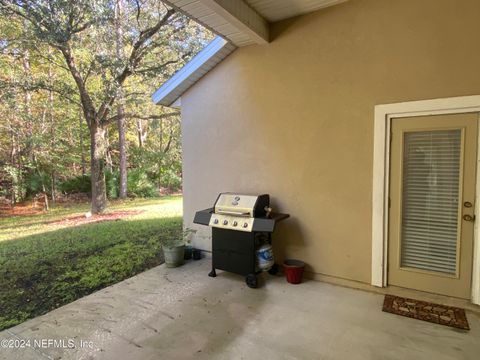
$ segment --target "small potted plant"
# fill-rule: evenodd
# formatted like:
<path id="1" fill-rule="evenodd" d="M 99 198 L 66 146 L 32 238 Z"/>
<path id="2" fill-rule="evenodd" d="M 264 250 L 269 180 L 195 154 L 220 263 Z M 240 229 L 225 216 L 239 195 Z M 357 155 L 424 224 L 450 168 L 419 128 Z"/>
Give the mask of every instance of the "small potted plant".
<path id="1" fill-rule="evenodd" d="M 197 230 L 189 228 L 185 228 L 182 235 L 184 240 L 185 245 L 184 258 L 185 260 L 189 260 L 192 259 L 194 249 L 193 248 L 191 244 L 191 236 L 197 232 Z"/>
<path id="2" fill-rule="evenodd" d="M 167 239 L 162 243 L 162 247 L 164 255 L 165 263 L 167 267 L 176 267 L 181 266 L 184 262 L 185 250 L 185 246 L 189 244 L 191 235 L 197 231 L 193 229 L 187 228 L 183 230 L 181 239 L 171 238 Z"/>
<path id="3" fill-rule="evenodd" d="M 186 243 L 185 247 L 184 256 L 184 260 L 188 260 L 192 259 L 193 251 L 193 247 L 188 243 Z"/>

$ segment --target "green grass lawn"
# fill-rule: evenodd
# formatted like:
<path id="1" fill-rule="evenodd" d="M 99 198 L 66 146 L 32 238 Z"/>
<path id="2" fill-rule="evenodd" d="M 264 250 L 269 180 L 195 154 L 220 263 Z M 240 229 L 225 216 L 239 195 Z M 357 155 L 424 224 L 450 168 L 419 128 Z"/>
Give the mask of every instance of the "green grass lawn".
<path id="1" fill-rule="evenodd" d="M 182 198 L 178 196 L 144 200 L 131 200 L 114 202 L 108 207 L 108 212 L 136 210 L 142 213 L 117 220 L 73 226 L 68 226 L 57 222 L 68 217 L 85 214 L 90 207 L 86 204 L 58 207 L 45 214 L 0 218 L 0 330 L 7 328 L 44 313 L 105 287 L 162 263 L 161 239 L 174 237 L 180 239 L 182 230 Z"/>

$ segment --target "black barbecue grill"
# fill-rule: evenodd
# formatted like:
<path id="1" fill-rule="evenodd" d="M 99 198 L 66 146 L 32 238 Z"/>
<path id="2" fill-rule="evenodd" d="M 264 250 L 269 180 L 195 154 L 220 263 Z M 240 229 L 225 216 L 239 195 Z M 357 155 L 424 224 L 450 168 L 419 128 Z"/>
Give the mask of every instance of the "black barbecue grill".
<path id="1" fill-rule="evenodd" d="M 270 245 L 272 241 L 272 236 L 276 223 L 289 217 L 288 214 L 273 213 L 270 207 L 270 198 L 268 194 L 260 195 L 243 195 L 232 193 L 221 193 L 216 200 L 214 207 L 199 211 L 195 213 L 194 223 L 211 226 L 212 230 L 212 269 L 208 276 L 216 277 L 216 268 L 245 276 L 247 285 L 252 288 L 257 288 L 257 274 L 261 272 L 257 265 L 255 252 L 258 245 L 266 240 Z M 274 274 L 279 270 L 276 264 L 270 268 L 269 273 Z"/>

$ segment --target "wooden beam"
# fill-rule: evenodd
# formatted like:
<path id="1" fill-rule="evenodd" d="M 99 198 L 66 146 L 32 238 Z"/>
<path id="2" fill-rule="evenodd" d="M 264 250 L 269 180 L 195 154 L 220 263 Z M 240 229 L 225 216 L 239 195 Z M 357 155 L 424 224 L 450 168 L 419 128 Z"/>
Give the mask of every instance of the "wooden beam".
<path id="1" fill-rule="evenodd" d="M 242 0 L 199 0 L 199 2 L 209 8 L 224 19 L 229 23 L 240 31 L 248 34 L 251 39 L 258 44 L 267 44 L 269 41 L 269 25 L 267 21 Z"/>

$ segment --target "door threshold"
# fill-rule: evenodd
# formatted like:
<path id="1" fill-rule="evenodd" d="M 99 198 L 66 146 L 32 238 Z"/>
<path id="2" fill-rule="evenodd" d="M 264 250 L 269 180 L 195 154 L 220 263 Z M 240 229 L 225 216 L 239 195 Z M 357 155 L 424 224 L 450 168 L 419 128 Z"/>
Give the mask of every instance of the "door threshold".
<path id="1" fill-rule="evenodd" d="M 305 271 L 304 276 L 306 278 L 348 288 L 374 293 L 382 295 L 388 294 L 393 295 L 436 303 L 449 306 L 459 307 L 472 312 L 476 315 L 480 317 L 480 305 L 473 304 L 471 300 L 436 294 L 422 291 L 390 285 L 386 287 L 379 287 L 353 280 L 346 279 L 333 276 Z"/>

